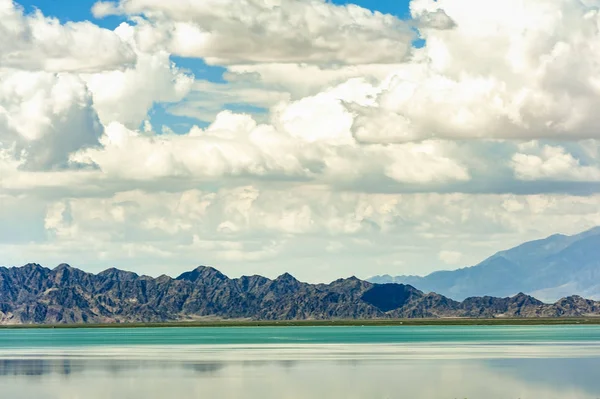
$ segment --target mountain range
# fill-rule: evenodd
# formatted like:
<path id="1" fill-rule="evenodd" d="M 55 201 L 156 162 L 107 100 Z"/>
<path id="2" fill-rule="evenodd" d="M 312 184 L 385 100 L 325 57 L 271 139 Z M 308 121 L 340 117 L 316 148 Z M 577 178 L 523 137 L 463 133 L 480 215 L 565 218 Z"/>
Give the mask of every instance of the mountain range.
<path id="1" fill-rule="evenodd" d="M 63 264 L 51 270 L 36 264 L 29 264 L 22 267 L 0 268 L 0 324 L 157 322 L 195 320 L 207 317 L 227 319 L 281 320 L 375 319 L 380 318 L 503 317 L 523 317 L 600 316 L 600 303 L 575 296 L 564 298 L 553 304 L 547 304 L 522 293 L 507 298 L 477 297 L 459 302 L 435 293 L 425 293 L 409 285 L 399 284 L 375 284 L 352 277 L 335 281 L 329 284 L 310 284 L 301 282 L 286 273 L 273 280 L 257 275 L 231 279 L 213 268 L 201 266 L 176 278 L 165 276 L 154 278 L 112 268 L 98 274 L 92 274 Z"/>
<path id="2" fill-rule="evenodd" d="M 546 302 L 552 302 L 567 295 L 578 295 L 593 299 L 600 299 L 600 226 L 582 233 L 571 236 L 557 234 L 544 239 L 528 242 L 511 249 L 499 252 L 474 266 L 453 271 L 439 271 L 423 277 L 413 276 L 402 276 L 392 277 L 388 275 L 372 277 L 368 281 L 379 284 L 392 283 L 410 284 L 426 292 L 435 292 L 459 301 L 469 297 L 485 295 L 500 296 L 510 296 L 523 292 L 536 297 Z"/>

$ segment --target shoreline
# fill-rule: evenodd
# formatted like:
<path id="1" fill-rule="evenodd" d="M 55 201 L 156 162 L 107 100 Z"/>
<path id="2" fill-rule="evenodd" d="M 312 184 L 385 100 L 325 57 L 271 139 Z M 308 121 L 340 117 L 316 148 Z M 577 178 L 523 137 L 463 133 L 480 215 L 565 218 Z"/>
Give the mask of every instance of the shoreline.
<path id="1" fill-rule="evenodd" d="M 369 320 L 285 320 L 277 321 L 229 320 L 183 321 L 147 323 L 113 323 L 67 324 L 10 324 L 0 325 L 0 330 L 16 329 L 84 329 L 131 328 L 206 328 L 243 327 L 317 327 L 324 326 L 357 327 L 367 326 L 372 327 L 411 326 L 533 326 L 556 325 L 600 325 L 600 317 L 583 317 L 579 318 L 513 318 L 471 319 L 448 318 L 440 319 L 393 319 L 385 320 L 381 319 Z"/>

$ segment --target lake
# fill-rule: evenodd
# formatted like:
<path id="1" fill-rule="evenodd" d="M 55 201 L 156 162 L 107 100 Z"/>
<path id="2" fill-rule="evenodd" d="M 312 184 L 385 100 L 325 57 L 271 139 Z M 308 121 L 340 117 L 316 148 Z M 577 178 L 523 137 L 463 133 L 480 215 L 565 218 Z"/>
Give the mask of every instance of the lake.
<path id="1" fill-rule="evenodd" d="M 0 397 L 54 399 L 147 398 L 411 398 L 475 399 L 504 398 L 524 399 L 555 398 L 600 398 L 600 326 L 438 326 L 358 327 L 298 327 L 62 329 L 0 330 Z"/>

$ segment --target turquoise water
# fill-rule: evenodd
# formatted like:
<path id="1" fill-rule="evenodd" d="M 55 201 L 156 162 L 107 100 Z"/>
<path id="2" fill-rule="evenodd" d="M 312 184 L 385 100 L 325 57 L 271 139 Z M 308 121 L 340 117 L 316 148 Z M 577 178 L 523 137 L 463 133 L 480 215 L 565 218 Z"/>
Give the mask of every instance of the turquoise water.
<path id="1" fill-rule="evenodd" d="M 400 326 L 398 327 L 297 327 L 175 328 L 55 329 L 0 330 L 0 348 L 26 348 L 88 346 L 184 345 L 268 344 L 374 344 L 478 342 L 493 343 L 507 343 L 526 342 L 530 343 L 551 342 L 573 342 L 600 341 L 600 326 L 467 326 Z"/>
<path id="2" fill-rule="evenodd" d="M 452 326 L 408 327 L 163 328 L 133 329 L 58 329 L 0 330 L 0 398 L 21 399 L 100 399 L 209 398 L 292 399 L 315 398 L 371 399 L 405 398 L 410 399 L 599 399 L 600 392 L 600 326 L 548 326 L 530 327 L 488 326 Z"/>

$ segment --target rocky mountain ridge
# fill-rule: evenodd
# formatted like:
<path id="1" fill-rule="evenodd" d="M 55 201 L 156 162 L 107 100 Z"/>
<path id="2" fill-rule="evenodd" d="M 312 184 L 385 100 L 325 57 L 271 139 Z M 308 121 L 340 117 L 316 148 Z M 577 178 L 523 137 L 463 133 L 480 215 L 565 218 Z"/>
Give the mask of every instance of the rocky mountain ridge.
<path id="1" fill-rule="evenodd" d="M 554 302 L 565 296 L 574 294 L 600 301 L 600 226 L 572 236 L 556 234 L 544 239 L 527 242 L 511 249 L 499 252 L 474 266 L 451 271 L 438 271 L 423 277 L 415 276 L 377 276 L 367 280 L 374 283 L 395 283 L 408 284 L 426 292 L 436 292 L 460 301 L 473 296 L 489 295 L 498 296 L 512 296 L 520 292 L 526 293 L 546 302 Z"/>
<path id="2" fill-rule="evenodd" d="M 507 298 L 478 297 L 459 302 L 435 293 L 426 294 L 409 285 L 397 284 L 378 285 L 352 277 L 335 281 L 329 284 L 310 284 L 301 282 L 286 273 L 273 280 L 260 276 L 245 276 L 232 280 L 214 268 L 201 266 L 176 278 L 165 276 L 154 278 L 116 269 L 109 269 L 95 275 L 63 264 L 51 270 L 36 264 L 29 264 L 22 267 L 0 268 L 0 324 L 159 322 L 193 320 L 204 317 L 229 319 L 281 320 L 371 319 L 382 318 L 503 317 L 555 317 L 600 316 L 600 303 L 578 297 L 564 298 L 554 304 L 545 304 L 532 297 L 522 294 Z"/>

